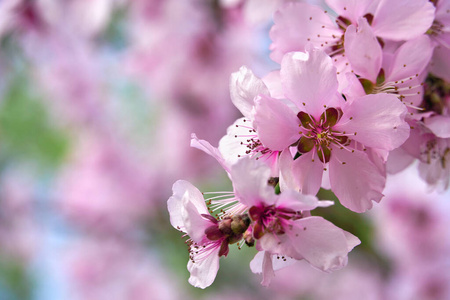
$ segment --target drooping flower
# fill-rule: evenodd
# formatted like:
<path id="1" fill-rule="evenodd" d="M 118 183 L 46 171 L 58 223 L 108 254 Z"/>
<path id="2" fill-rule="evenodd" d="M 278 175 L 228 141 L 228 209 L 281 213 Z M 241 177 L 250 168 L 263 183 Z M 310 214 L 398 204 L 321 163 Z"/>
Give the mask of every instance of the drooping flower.
<path id="1" fill-rule="evenodd" d="M 256 244 L 257 249 L 264 253 L 258 253 L 251 265 L 252 270 L 257 273 L 259 269 L 263 274 L 262 285 L 268 285 L 274 274 L 274 269 L 288 265 L 293 260 L 305 260 L 318 269 L 329 272 L 344 267 L 347 262 L 347 253 L 360 243 L 356 237 L 320 217 L 311 216 L 310 211 L 317 207 L 329 206 L 333 203 L 329 201 L 320 201 L 314 196 L 301 194 L 293 190 L 285 190 L 279 195 L 275 194 L 267 179 L 270 174 L 269 167 L 262 162 L 245 158 L 233 165 L 231 171 L 236 198 L 247 207 L 249 216 L 252 221 L 248 230 Z M 277 262 L 276 257 L 284 259 Z M 290 260 L 286 264 L 281 261 Z"/>
<path id="2" fill-rule="evenodd" d="M 188 243 L 190 250 L 190 260 L 187 267 L 191 274 L 189 281 L 194 286 L 204 288 L 212 283 L 219 267 L 219 257 L 228 255 L 228 245 L 238 242 L 252 246 L 256 244 L 258 251 L 262 251 L 252 263 L 252 269 L 256 270 L 255 264 L 263 263 L 263 284 L 268 285 L 274 274 L 273 263 L 268 263 L 267 259 L 271 261 L 277 257 L 281 257 L 285 260 L 305 260 L 317 268 L 327 272 L 344 267 L 347 262 L 347 253 L 360 242 L 357 238 L 320 217 L 312 217 L 308 211 L 320 206 L 324 207 L 334 203 L 327 201 L 319 201 L 315 196 L 302 194 L 293 190 L 286 190 L 277 195 L 271 182 L 270 169 L 265 163 L 246 157 L 229 167 L 229 175 L 233 183 L 233 193 L 215 193 L 216 195 L 206 200 L 212 210 L 219 211 L 217 220 L 210 215 L 202 194 L 188 182 L 180 180 L 173 185 L 174 195 L 167 201 L 172 226 L 190 236 Z M 260 261 L 261 255 L 267 258 Z"/>
<path id="3" fill-rule="evenodd" d="M 185 233 L 190 237 L 187 241 L 189 248 L 189 261 L 187 267 L 191 275 L 189 279 L 189 283 L 196 287 L 205 288 L 212 284 L 219 268 L 219 257 L 228 255 L 229 249 L 228 245 L 235 243 L 242 239 L 243 232 L 247 229 L 249 221 L 245 216 L 227 217 L 217 220 L 211 216 L 206 206 L 204 198 L 200 191 L 187 181 L 179 180 L 173 186 L 173 196 L 168 199 L 168 208 L 170 215 L 170 221 L 173 227 Z"/>

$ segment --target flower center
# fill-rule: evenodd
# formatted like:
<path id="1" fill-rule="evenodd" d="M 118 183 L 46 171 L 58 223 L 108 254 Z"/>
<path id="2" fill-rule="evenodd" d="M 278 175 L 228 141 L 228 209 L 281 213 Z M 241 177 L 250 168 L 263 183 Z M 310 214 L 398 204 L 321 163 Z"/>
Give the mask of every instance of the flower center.
<path id="1" fill-rule="evenodd" d="M 287 220 L 296 220 L 302 218 L 302 213 L 299 211 L 295 211 L 291 209 L 286 208 L 276 207 L 273 205 L 268 206 L 261 205 L 257 206 L 252 206 L 249 210 L 249 215 L 253 223 L 253 237 L 256 239 L 260 239 L 267 232 L 279 235 L 285 233 L 285 229 L 287 225 Z"/>
<path id="2" fill-rule="evenodd" d="M 245 146 L 245 155 L 249 155 L 251 157 L 256 157 L 256 160 L 261 159 L 269 159 L 274 156 L 278 155 L 278 151 L 273 151 L 263 145 L 259 139 L 257 132 L 250 124 L 236 124 L 235 126 L 240 130 L 239 134 L 235 134 L 234 137 L 239 140 L 240 145 Z M 250 123 L 248 120 L 244 119 L 242 123 Z M 244 155 L 238 154 L 238 158 Z"/>
<path id="3" fill-rule="evenodd" d="M 325 111 L 317 122 L 314 117 L 302 111 L 297 114 L 301 124 L 298 126 L 302 128 L 300 132 L 302 135 L 298 142 L 297 151 L 303 154 L 309 152 L 315 148 L 320 160 L 324 163 L 329 162 L 331 155 L 331 144 L 335 144 L 341 147 L 347 145 L 349 141 L 348 137 L 342 133 L 332 130 L 332 127 L 339 121 L 343 114 L 341 109 L 332 107 L 325 110 Z"/>
<path id="4" fill-rule="evenodd" d="M 440 22 L 436 20 L 435 19 L 432 25 L 428 30 L 426 33 L 427 34 L 431 36 L 435 37 L 441 34 L 445 33 L 445 29 L 443 24 Z"/>

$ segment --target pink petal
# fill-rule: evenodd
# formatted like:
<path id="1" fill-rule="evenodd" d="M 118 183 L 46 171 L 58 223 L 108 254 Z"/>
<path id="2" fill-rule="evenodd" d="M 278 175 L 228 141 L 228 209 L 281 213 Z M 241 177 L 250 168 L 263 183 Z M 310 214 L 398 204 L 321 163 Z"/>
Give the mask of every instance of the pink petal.
<path id="1" fill-rule="evenodd" d="M 389 156 L 386 165 L 387 172 L 390 174 L 395 174 L 402 171 L 408 167 L 415 159 L 414 157 L 409 155 L 406 151 L 401 148 L 403 147 L 398 147 L 400 148 L 395 149 L 389 153 Z"/>
<path id="2" fill-rule="evenodd" d="M 329 178 L 329 170 L 327 169 L 326 171 L 325 169 L 323 173 L 321 187 L 324 189 L 330 190 L 331 188 L 331 186 Z"/>
<path id="3" fill-rule="evenodd" d="M 269 167 L 265 164 L 263 162 L 245 157 L 231 167 L 231 176 L 235 193 L 240 202 L 248 207 L 259 204 L 262 200 L 266 204 L 270 205 L 275 202 L 276 198 L 273 188 L 268 185 L 268 181 L 270 177 L 271 171 Z"/>
<path id="4" fill-rule="evenodd" d="M 316 195 L 320 188 L 322 179 L 323 169 L 323 165 L 321 161 L 316 157 L 314 149 L 313 151 L 302 155 L 293 162 L 292 167 L 292 172 L 297 185 L 299 186 L 301 192 L 304 194 Z"/>
<path id="5" fill-rule="evenodd" d="M 394 1 L 390 0 L 381 0 L 379 5 L 375 13 L 372 26 L 376 35 L 380 37 L 397 41 L 413 39 L 423 34 L 429 29 L 433 22 L 435 9 L 432 3 L 427 0 L 398 0 Z"/>
<path id="6" fill-rule="evenodd" d="M 298 186 L 294 177 L 292 169 L 293 159 L 290 149 L 285 149 L 287 150 L 282 151 L 279 157 L 279 161 L 278 163 L 280 171 L 280 180 L 279 182 L 281 191 L 292 189 L 295 190 L 299 190 L 299 186 Z"/>
<path id="7" fill-rule="evenodd" d="M 198 139 L 196 135 L 192 133 L 191 138 L 191 142 L 190 146 L 198 149 L 203 151 L 211 156 L 216 159 L 226 172 L 230 172 L 228 163 L 223 157 L 221 153 L 218 149 L 214 147 L 208 142 L 207 141 Z"/>
<path id="8" fill-rule="evenodd" d="M 173 227 L 185 232 L 184 222 L 182 218 L 183 202 L 183 197 L 187 189 L 190 184 L 189 182 L 182 180 L 178 180 L 180 181 L 175 182 L 173 186 L 173 195 L 169 198 L 167 203 L 170 216 L 170 222 Z"/>
<path id="9" fill-rule="evenodd" d="M 203 196 L 199 190 L 194 186 L 190 183 L 184 180 L 179 180 L 174 183 L 172 190 L 173 190 L 173 195 L 169 198 L 168 203 L 168 209 L 170 216 L 170 221 L 172 226 L 186 232 L 186 231 L 183 219 L 183 212 L 185 209 L 184 205 L 185 199 L 191 199 L 192 203 L 196 208 L 198 214 L 210 214 L 205 204 Z"/>
<path id="10" fill-rule="evenodd" d="M 350 25 L 347 29 L 345 35 L 345 52 L 348 59 L 354 72 L 362 77 L 367 79 L 372 82 L 376 82 L 376 79 L 381 67 L 382 57 L 382 50 L 380 45 L 370 26 L 365 18 L 360 18 L 359 21 L 358 28 L 354 25 Z"/>
<path id="11" fill-rule="evenodd" d="M 264 146 L 272 150 L 282 151 L 298 140 L 300 136 L 299 131 L 299 126 L 300 122 L 295 113 L 286 105 L 282 101 L 268 97 L 262 95 L 256 102 L 256 112 L 254 118 L 254 122 L 257 128 L 258 135 L 260 140 Z"/>
<path id="12" fill-rule="evenodd" d="M 304 259 L 295 249 L 290 238 L 287 234 L 276 235 L 272 233 L 266 232 L 257 242 L 257 249 L 267 251 L 271 253 L 274 253 L 294 258 L 294 259 L 299 260 Z"/>
<path id="13" fill-rule="evenodd" d="M 357 23 L 358 19 L 368 13 L 373 13 L 376 7 L 378 0 L 326 0 L 326 2 L 338 15 L 346 18 L 350 20 L 353 24 Z"/>
<path id="14" fill-rule="evenodd" d="M 263 81 L 259 78 L 255 76 L 251 70 L 244 66 L 242 66 L 238 72 L 232 73 L 230 80 L 230 93 L 231 99 L 233 103 L 240 111 L 245 117 L 251 119 L 251 112 L 253 108 L 254 104 L 254 100 L 259 94 L 269 95 L 269 91 Z"/>
<path id="15" fill-rule="evenodd" d="M 435 115 L 435 116 L 430 117 L 425 119 L 424 122 L 427 128 L 431 130 L 437 137 L 444 138 L 450 138 L 450 116 Z"/>
<path id="16" fill-rule="evenodd" d="M 276 71 L 273 71 L 268 74 L 262 79 L 266 86 L 268 87 L 271 97 L 278 99 L 280 99 L 285 98 L 281 83 L 280 72 L 279 70 L 274 70 Z"/>
<path id="17" fill-rule="evenodd" d="M 434 48 L 428 36 L 423 35 L 418 38 L 406 42 L 395 52 L 393 61 L 389 69 L 386 74 L 386 81 L 395 81 L 406 80 L 411 77 L 415 77 L 423 71 L 430 61 Z"/>
<path id="18" fill-rule="evenodd" d="M 275 275 L 274 271 L 278 270 L 291 265 L 297 261 L 286 256 L 285 259 L 279 259 L 277 255 L 271 254 L 267 251 L 259 251 L 254 258 L 250 263 L 250 268 L 253 273 L 263 273 L 263 279 L 261 283 L 263 286 L 267 286 L 270 284 L 271 280 Z"/>
<path id="19" fill-rule="evenodd" d="M 331 271 L 339 269 L 345 266 L 347 262 L 347 256 L 349 251 L 360 242 L 357 238 L 350 234 L 345 232 L 328 221 L 320 217 L 308 217 L 295 221 L 295 225 L 292 230 L 288 233 L 291 239 L 293 247 L 302 257 L 315 267 L 324 271 Z"/>
<path id="20" fill-rule="evenodd" d="M 430 139 L 434 139 L 434 134 L 423 134 L 424 128 L 422 122 L 416 122 L 412 121 L 408 123 L 411 125 L 410 136 L 401 147 L 408 155 L 418 158 L 422 155 L 422 151 L 418 145 L 426 144 Z"/>
<path id="21" fill-rule="evenodd" d="M 435 19 L 443 24 L 443 25 L 448 26 L 450 25 L 450 12 L 449 14 L 450 8 L 450 1 L 440 0 L 436 2 L 438 3 L 437 4 L 435 14 Z"/>
<path id="22" fill-rule="evenodd" d="M 340 89 L 345 96 L 347 97 L 347 101 L 350 102 L 354 100 L 352 99 L 356 99 L 366 95 L 366 94 L 361 84 L 358 79 L 354 73 L 349 72 L 345 74 L 345 77 L 341 77 L 341 80 L 339 81 Z"/>
<path id="23" fill-rule="evenodd" d="M 205 230 L 212 225 L 211 221 L 200 215 L 203 214 L 210 214 L 207 209 L 204 200 L 203 196 L 199 190 L 190 188 L 183 196 L 183 208 L 181 216 L 185 227 L 186 233 L 190 236 L 193 241 L 197 243 L 201 243 L 205 236 Z"/>
<path id="24" fill-rule="evenodd" d="M 392 150 L 400 146 L 409 137 L 409 126 L 404 120 L 407 110 L 405 106 L 398 100 L 396 96 L 389 94 L 373 94 L 359 98 L 352 102 L 347 106 L 343 108 L 344 114 L 339 123 L 335 125 L 333 129 L 350 134 L 349 138 L 359 142 L 367 147 L 371 147 L 388 150 Z"/>
<path id="25" fill-rule="evenodd" d="M 288 208 L 297 211 L 311 210 L 317 207 L 322 207 L 329 206 L 335 204 L 331 201 L 318 201 L 317 197 L 312 195 L 305 195 L 300 193 L 293 190 L 285 190 L 280 194 L 276 203 L 276 206 L 282 208 Z"/>
<path id="26" fill-rule="evenodd" d="M 195 287 L 204 289 L 212 284 L 217 274 L 219 267 L 219 253 L 220 247 L 216 247 L 212 252 L 207 255 L 204 259 L 195 261 L 194 264 L 190 259 L 187 266 L 190 273 L 189 283 Z"/>
<path id="27" fill-rule="evenodd" d="M 379 169 L 371 162 L 366 154 L 360 151 L 351 152 L 347 150 L 334 147 L 332 153 L 331 159 L 329 164 L 331 185 L 333 191 L 341 203 L 350 210 L 357 212 L 363 212 L 372 207 L 372 201 L 379 202 L 383 196 L 382 192 L 384 188 L 386 178 L 381 173 Z"/>
<path id="28" fill-rule="evenodd" d="M 251 269 L 253 273 L 261 273 L 263 274 L 263 278 L 261 282 L 261 285 L 266 286 L 268 286 L 275 275 L 272 262 L 272 255 L 267 251 L 261 251 L 256 254 L 255 258 L 251 261 L 250 266 Z"/>
<path id="29" fill-rule="evenodd" d="M 337 41 L 342 35 L 342 33 L 331 20 L 327 13 L 317 6 L 296 2 L 298 3 L 288 3 L 280 8 L 274 15 L 274 25 L 270 31 L 270 36 L 273 42 L 269 48 L 272 50 L 271 57 L 274 61 L 279 62 L 282 60 L 284 54 L 293 51 L 302 51 L 308 42 L 312 42 L 315 46 L 319 46 L 326 41 L 331 45 L 333 41 Z M 335 35 L 334 39 L 331 35 Z"/>
<path id="30" fill-rule="evenodd" d="M 432 36 L 432 38 L 438 41 L 438 43 L 446 47 L 446 48 L 450 48 L 450 34 L 449 30 L 450 24 L 450 2 L 441 0 L 437 2 L 436 10 L 435 15 L 435 21 L 436 21 L 442 24 L 446 30 L 442 33 L 441 33 L 436 36 Z"/>
<path id="31" fill-rule="evenodd" d="M 241 157 L 246 156 L 246 152 L 249 148 L 246 146 L 250 129 L 248 127 L 252 126 L 248 120 L 244 118 L 240 118 L 235 121 L 232 125 L 227 128 L 227 133 L 219 142 L 218 150 L 222 156 L 226 163 L 225 164 L 229 166 L 237 162 Z"/>
<path id="32" fill-rule="evenodd" d="M 289 53 L 284 56 L 281 65 L 280 74 L 286 97 L 294 103 L 301 109 L 307 112 L 318 119 L 323 111 L 325 105 L 329 105 L 330 99 L 334 98 L 338 88 L 338 83 L 336 75 L 336 69 L 333 65 L 331 58 L 323 51 L 318 49 L 311 48 L 305 53 L 301 52 Z"/>
<path id="33" fill-rule="evenodd" d="M 270 255 L 270 253 L 268 253 L 265 251 L 258 251 L 257 253 L 250 263 L 250 268 L 253 273 L 257 274 L 261 274 L 263 271 L 264 270 L 263 265 L 266 255 Z"/>
<path id="34" fill-rule="evenodd" d="M 355 247 L 361 243 L 361 241 L 357 237 L 352 234 L 348 232 L 343 230 L 343 232 L 347 241 L 347 249 L 349 252 Z"/>
<path id="35" fill-rule="evenodd" d="M 441 163 L 437 160 L 427 163 L 420 162 L 418 168 L 420 177 L 429 184 L 431 188 L 441 191 L 447 190 L 449 186 L 450 180 L 450 168 L 443 169 Z"/>
<path id="36" fill-rule="evenodd" d="M 450 49 L 447 48 L 443 46 L 437 46 L 434 51 L 430 64 L 429 72 L 436 76 L 437 76 L 443 79 L 448 82 L 450 82 L 450 59 L 447 58 L 450 57 Z"/>

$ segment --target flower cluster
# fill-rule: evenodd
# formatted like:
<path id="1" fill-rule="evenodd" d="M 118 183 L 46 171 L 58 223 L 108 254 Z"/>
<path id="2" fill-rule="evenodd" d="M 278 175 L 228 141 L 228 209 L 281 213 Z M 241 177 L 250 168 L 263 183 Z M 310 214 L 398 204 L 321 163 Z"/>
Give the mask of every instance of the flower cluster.
<path id="1" fill-rule="evenodd" d="M 190 260 L 188 266 L 191 276 L 189 283 L 204 289 L 212 283 L 219 267 L 219 257 L 228 255 L 228 244 L 238 243 L 256 247 L 258 253 L 250 265 L 253 272 L 263 273 L 262 285 L 268 285 L 276 270 L 297 260 L 305 260 L 313 266 L 324 271 L 331 271 L 345 266 L 348 254 L 359 242 L 358 238 L 320 217 L 310 215 L 311 209 L 333 205 L 331 201 L 319 201 L 316 196 L 320 188 L 331 189 L 343 206 L 357 213 L 365 212 L 382 199 L 388 173 L 399 172 L 417 159 L 421 176 L 432 188 L 447 189 L 450 183 L 450 70 L 447 66 L 450 52 L 450 1 L 442 0 L 361 1 L 325 0 L 332 12 L 310 4 L 298 2 L 281 3 L 274 15 L 274 24 L 270 31 L 272 59 L 281 66 L 261 79 L 245 66 L 231 75 L 230 94 L 232 102 L 243 115 L 230 126 L 217 148 L 193 135 L 191 145 L 213 156 L 227 172 L 233 184 L 233 192 L 216 196 L 206 200 L 198 190 L 185 180 L 176 182 L 168 205 L 172 225 L 189 236 Z M 217 219 L 209 214 L 218 210 Z"/>

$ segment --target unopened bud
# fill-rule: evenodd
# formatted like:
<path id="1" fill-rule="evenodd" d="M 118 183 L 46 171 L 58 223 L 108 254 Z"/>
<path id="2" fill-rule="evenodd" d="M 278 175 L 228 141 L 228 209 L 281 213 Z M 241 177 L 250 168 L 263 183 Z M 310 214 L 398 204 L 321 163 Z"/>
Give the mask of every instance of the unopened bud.
<path id="1" fill-rule="evenodd" d="M 228 217 L 220 221 L 218 227 L 221 232 L 225 235 L 229 236 L 229 235 L 233 234 L 233 232 L 231 228 L 232 219 Z"/>
<path id="2" fill-rule="evenodd" d="M 253 247 L 255 243 L 255 239 L 253 238 L 252 227 L 249 227 L 245 233 L 244 233 L 243 237 L 247 246 L 252 247 Z"/>
<path id="3" fill-rule="evenodd" d="M 242 215 L 233 216 L 231 224 L 231 230 L 236 234 L 241 234 L 245 232 L 250 224 L 250 219 L 248 215 L 246 214 Z"/>

